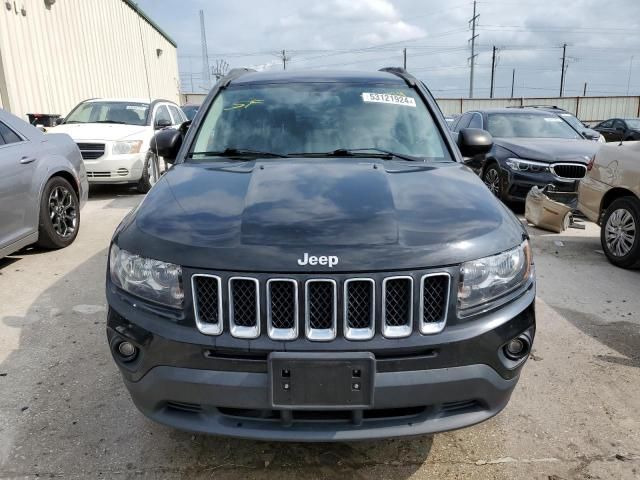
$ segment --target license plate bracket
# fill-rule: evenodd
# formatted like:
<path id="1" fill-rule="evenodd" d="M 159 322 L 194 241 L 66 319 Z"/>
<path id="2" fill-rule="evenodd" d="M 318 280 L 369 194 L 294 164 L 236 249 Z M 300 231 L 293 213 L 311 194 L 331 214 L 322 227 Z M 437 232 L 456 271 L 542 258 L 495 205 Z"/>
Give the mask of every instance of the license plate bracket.
<path id="1" fill-rule="evenodd" d="M 373 404 L 373 398 L 375 374 L 375 357 L 369 352 L 356 352 L 329 354 L 323 353 L 272 352 L 269 357 L 270 396 L 272 407 L 296 410 L 328 410 L 370 408 Z"/>

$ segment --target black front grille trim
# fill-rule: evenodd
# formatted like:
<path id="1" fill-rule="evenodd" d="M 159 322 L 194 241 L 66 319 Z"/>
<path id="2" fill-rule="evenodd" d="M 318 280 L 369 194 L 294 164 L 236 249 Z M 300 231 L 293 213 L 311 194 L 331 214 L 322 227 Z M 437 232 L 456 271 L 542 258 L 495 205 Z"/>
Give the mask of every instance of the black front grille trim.
<path id="1" fill-rule="evenodd" d="M 222 297 L 221 280 L 219 276 L 204 274 L 194 274 L 191 278 L 191 283 L 196 325 L 200 332 L 207 335 L 221 335 L 223 328 Z"/>
<path id="2" fill-rule="evenodd" d="M 575 164 L 567 163 L 552 164 L 552 170 L 557 177 L 577 180 L 582 178 L 586 175 L 587 171 L 587 167 L 585 165 L 576 163 Z"/>
<path id="3" fill-rule="evenodd" d="M 344 325 L 344 337 L 350 340 L 368 340 L 374 337 L 375 329 L 375 280 L 368 278 L 351 278 L 344 281 L 343 317 Z"/>
<path id="4" fill-rule="evenodd" d="M 384 278 L 382 292 L 382 335 L 388 338 L 402 338 L 411 335 L 413 327 L 413 278 L 409 276 L 397 276 Z"/>
<path id="5" fill-rule="evenodd" d="M 102 157 L 105 153 L 105 144 L 101 143 L 76 143 L 81 153 L 83 159 L 91 160 L 96 159 Z"/>
<path id="6" fill-rule="evenodd" d="M 278 340 L 291 340 L 297 338 L 298 334 L 298 313 L 299 309 L 298 304 L 298 285 L 296 280 L 283 278 L 272 278 L 267 281 L 267 318 L 268 334 L 271 339 Z"/>
<path id="7" fill-rule="evenodd" d="M 424 334 L 433 334 L 441 332 L 445 327 L 447 318 L 450 294 L 451 278 L 449 274 L 444 272 L 425 274 L 421 279 L 420 288 L 420 332 Z"/>
<path id="8" fill-rule="evenodd" d="M 329 279 L 311 279 L 306 281 L 305 286 L 305 315 L 306 335 L 309 340 L 322 341 L 329 341 L 335 339 L 336 335 L 337 313 L 337 290 L 335 280 Z"/>
<path id="9" fill-rule="evenodd" d="M 231 277 L 228 282 L 229 302 L 229 321 L 231 334 L 237 338 L 245 338 L 250 339 L 257 338 L 260 333 L 260 314 L 259 283 L 257 279 L 248 277 Z"/>

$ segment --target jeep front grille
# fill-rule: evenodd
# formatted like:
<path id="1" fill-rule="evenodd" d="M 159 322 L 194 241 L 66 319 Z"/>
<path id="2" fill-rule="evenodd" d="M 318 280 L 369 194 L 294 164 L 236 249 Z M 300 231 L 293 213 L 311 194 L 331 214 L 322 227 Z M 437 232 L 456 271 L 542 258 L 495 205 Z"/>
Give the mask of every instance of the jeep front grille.
<path id="1" fill-rule="evenodd" d="M 206 335 L 219 335 L 226 331 L 235 338 L 256 339 L 261 333 L 261 310 L 266 313 L 263 328 L 270 339 L 281 341 L 298 339 L 301 335 L 312 341 L 332 341 L 340 334 L 347 340 L 370 340 L 377 332 L 388 338 L 403 338 L 415 333 L 432 334 L 442 331 L 446 325 L 451 287 L 451 278 L 448 272 L 436 272 L 414 277 L 410 275 L 368 278 L 305 278 L 301 275 L 295 275 L 291 278 L 262 278 L 232 276 L 223 281 L 220 276 L 205 274 L 192 274 L 191 285 L 197 328 Z M 223 307 L 222 298 L 228 298 L 228 304 Z M 266 300 L 261 304 L 261 289 Z"/>
<path id="2" fill-rule="evenodd" d="M 260 331 L 259 310 L 259 284 L 257 279 L 241 277 L 232 277 L 229 281 L 229 313 L 230 327 L 232 335 L 239 338 L 254 338 L 258 337 Z"/>

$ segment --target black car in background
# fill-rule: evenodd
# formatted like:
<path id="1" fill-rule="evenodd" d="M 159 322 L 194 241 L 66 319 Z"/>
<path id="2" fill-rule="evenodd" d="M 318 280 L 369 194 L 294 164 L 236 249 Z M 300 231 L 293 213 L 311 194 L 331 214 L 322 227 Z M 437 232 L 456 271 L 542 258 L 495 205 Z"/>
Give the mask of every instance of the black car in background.
<path id="1" fill-rule="evenodd" d="M 479 174 L 484 182 L 497 197 L 509 201 L 524 201 L 529 190 L 534 186 L 544 187 L 551 184 L 557 192 L 575 194 L 580 179 L 585 176 L 588 164 L 599 147 L 599 143 L 587 140 L 556 114 L 533 108 L 504 108 L 480 111 L 470 111 L 461 116 L 452 128 L 454 132 L 459 132 L 467 128 L 478 128 L 486 130 L 493 136 L 494 143 L 490 153 L 477 155 L 466 159 L 465 163 Z"/>
<path id="2" fill-rule="evenodd" d="M 615 118 L 603 121 L 594 127 L 595 130 L 602 134 L 607 142 L 640 140 L 640 118 L 633 118 L 627 119 Z"/>

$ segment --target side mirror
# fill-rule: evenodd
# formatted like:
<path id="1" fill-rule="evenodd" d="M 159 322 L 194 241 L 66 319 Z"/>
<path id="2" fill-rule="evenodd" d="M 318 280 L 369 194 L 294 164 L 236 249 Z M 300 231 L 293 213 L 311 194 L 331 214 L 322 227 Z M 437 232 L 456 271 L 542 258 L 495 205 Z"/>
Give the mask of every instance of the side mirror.
<path id="1" fill-rule="evenodd" d="M 491 149 L 493 145 L 493 139 L 490 133 L 482 129 L 470 128 L 461 129 L 458 135 L 457 143 L 461 152 L 464 157 L 471 157 L 488 153 Z"/>
<path id="2" fill-rule="evenodd" d="M 165 128 L 172 126 L 172 125 L 171 121 L 167 119 L 162 118 L 156 120 L 154 127 L 157 130 Z"/>
<path id="3" fill-rule="evenodd" d="M 150 150 L 158 156 L 163 158 L 167 163 L 174 163 L 183 141 L 183 135 L 179 130 L 173 129 L 165 129 L 167 130 L 162 130 L 155 134 L 150 143 Z"/>
<path id="4" fill-rule="evenodd" d="M 56 126 L 60 125 L 64 122 L 64 118 L 63 117 L 59 117 L 54 120 L 54 125 Z"/>

